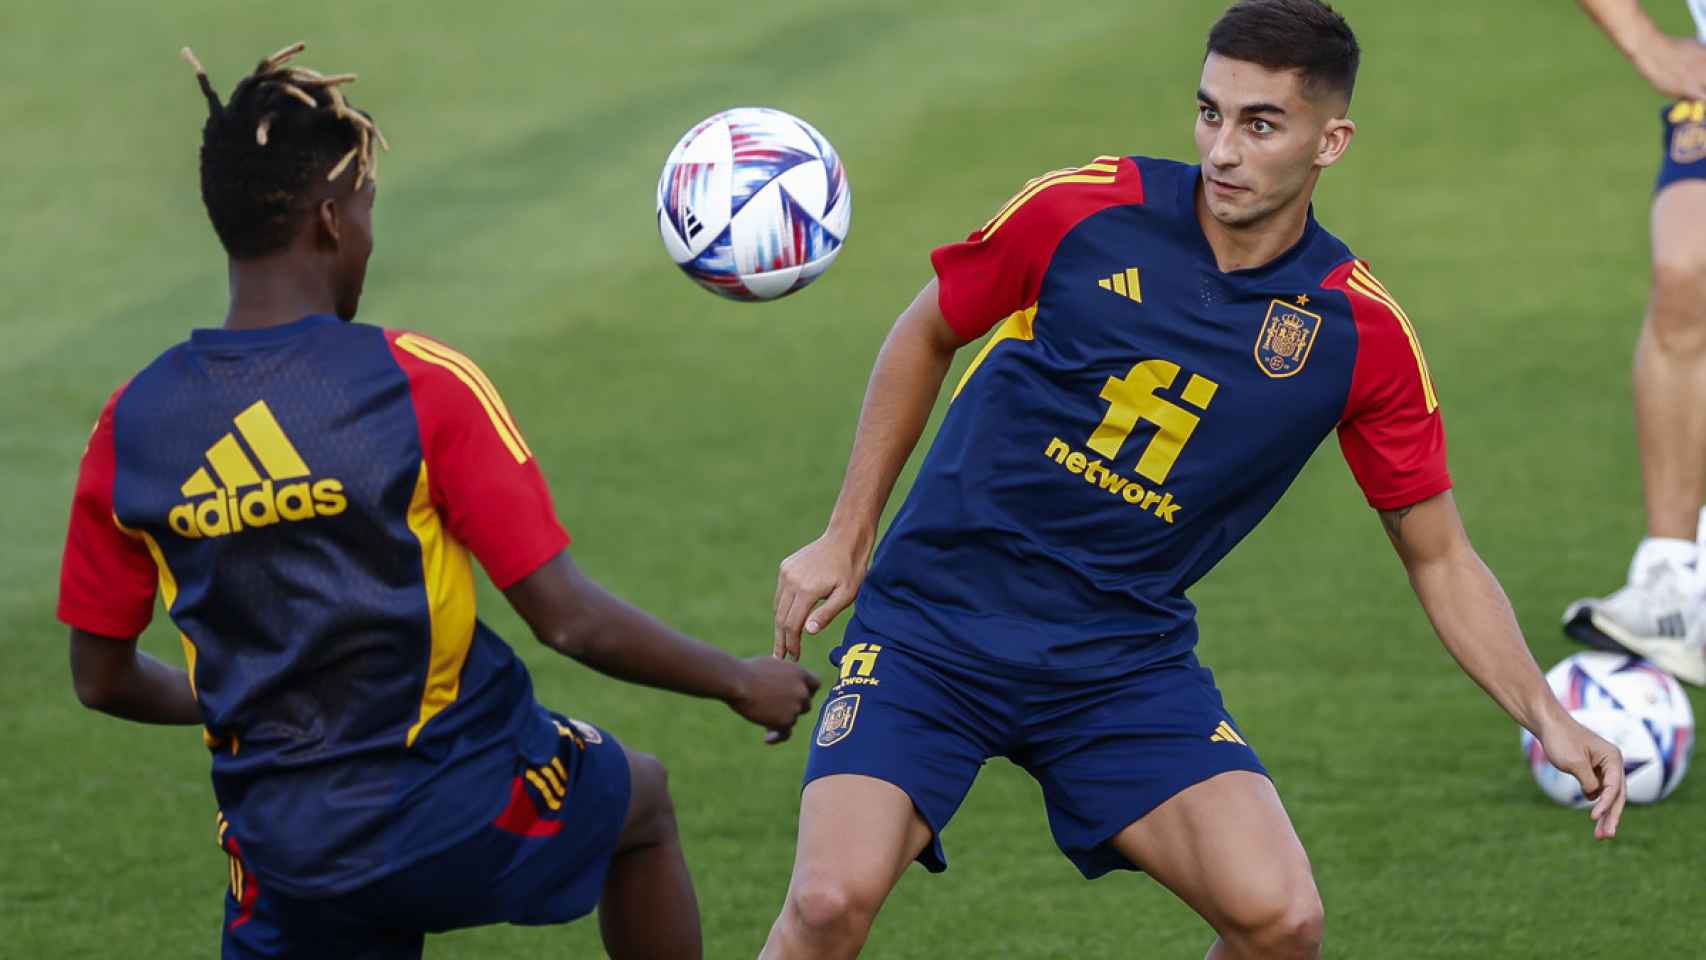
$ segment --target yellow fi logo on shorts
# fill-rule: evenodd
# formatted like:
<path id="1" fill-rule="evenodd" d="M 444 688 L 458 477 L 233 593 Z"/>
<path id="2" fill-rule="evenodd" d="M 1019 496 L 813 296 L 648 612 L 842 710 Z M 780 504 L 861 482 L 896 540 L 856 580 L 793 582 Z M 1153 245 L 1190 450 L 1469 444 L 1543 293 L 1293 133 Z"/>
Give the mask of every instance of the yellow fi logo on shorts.
<path id="1" fill-rule="evenodd" d="M 844 655 L 841 662 L 840 677 L 834 689 L 838 690 L 847 686 L 867 685 L 872 686 L 880 685 L 880 681 L 872 676 L 878 656 L 882 649 L 881 644 L 858 643 L 851 646 Z"/>
<path id="2" fill-rule="evenodd" d="M 234 417 L 236 433 L 226 433 L 205 453 L 214 475 L 201 466 L 181 486 L 180 493 L 190 500 L 172 507 L 168 514 L 168 524 L 175 533 L 187 538 L 218 537 L 257 527 L 341 514 L 348 508 L 343 486 L 339 479 L 310 480 L 310 470 L 264 401 L 257 402 Z M 240 434 L 254 460 L 237 440 Z"/>

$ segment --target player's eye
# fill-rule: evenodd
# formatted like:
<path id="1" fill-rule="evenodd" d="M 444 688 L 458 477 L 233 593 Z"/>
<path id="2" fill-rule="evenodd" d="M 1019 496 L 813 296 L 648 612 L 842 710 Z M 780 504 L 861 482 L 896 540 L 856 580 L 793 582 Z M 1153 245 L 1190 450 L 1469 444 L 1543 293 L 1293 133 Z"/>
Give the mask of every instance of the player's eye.
<path id="1" fill-rule="evenodd" d="M 1218 111 L 1211 107 L 1199 105 L 1199 114 L 1202 120 L 1208 123 L 1218 123 L 1221 119 Z"/>
<path id="2" fill-rule="evenodd" d="M 1251 121 L 1251 131 L 1259 135 L 1266 135 L 1274 132 L 1277 128 L 1267 120 L 1259 118 Z"/>

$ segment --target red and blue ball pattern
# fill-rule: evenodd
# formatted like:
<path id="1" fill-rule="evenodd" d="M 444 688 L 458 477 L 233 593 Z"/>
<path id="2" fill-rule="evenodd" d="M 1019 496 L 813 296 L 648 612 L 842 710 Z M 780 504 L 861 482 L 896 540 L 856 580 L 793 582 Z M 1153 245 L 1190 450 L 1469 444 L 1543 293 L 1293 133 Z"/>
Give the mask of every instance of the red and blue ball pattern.
<path id="1" fill-rule="evenodd" d="M 841 160 L 826 138 L 806 122 L 781 111 L 764 108 L 737 108 L 709 117 L 689 130 L 672 152 L 659 179 L 657 202 L 659 228 L 667 253 L 686 274 L 707 289 L 735 300 L 768 300 L 785 296 L 806 286 L 828 269 L 845 241 L 851 217 L 851 192 Z"/>

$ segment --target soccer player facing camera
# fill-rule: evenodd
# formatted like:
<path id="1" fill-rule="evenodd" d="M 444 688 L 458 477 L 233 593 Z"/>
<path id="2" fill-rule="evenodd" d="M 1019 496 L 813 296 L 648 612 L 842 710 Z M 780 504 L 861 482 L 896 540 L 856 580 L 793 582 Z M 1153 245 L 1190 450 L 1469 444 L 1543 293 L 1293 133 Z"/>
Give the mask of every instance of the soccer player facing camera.
<path id="1" fill-rule="evenodd" d="M 1614 835 L 1625 798 L 1619 752 L 1572 720 L 1547 689 L 1499 585 L 1469 543 L 1452 498 L 1438 399 L 1409 318 L 1367 266 L 1313 218 L 1310 200 L 1321 172 L 1343 158 L 1357 128 L 1347 117 L 1360 51 L 1347 22 L 1320 0 L 1244 0 L 1228 9 L 1210 31 L 1197 99 L 1198 165 L 1112 155 L 1035 179 L 968 239 L 933 251 L 934 278 L 898 318 L 875 363 L 845 480 L 824 534 L 782 563 L 776 606 L 776 653 L 791 657 L 858 596 L 843 644 L 831 654 L 841 678 L 824 701 L 805 775 L 795 869 L 763 957 L 824 959 L 856 955 L 885 897 L 911 861 L 946 868 L 940 836 L 986 758 L 1005 756 L 1038 779 L 1056 843 L 1088 879 L 1120 868 L 1147 871 L 1204 917 L 1219 935 L 1210 958 L 1316 957 L 1324 918 L 1307 858 L 1258 756 L 1195 655 L 1196 617 L 1185 592 L 1260 522 L 1326 436 L 1336 430 L 1346 460 L 1379 518 L 1441 640 L 1465 671 L 1595 797 L 1596 836 Z M 924 425 L 955 351 L 994 330 L 960 384 L 910 493 L 867 569 L 882 508 Z"/>
<path id="2" fill-rule="evenodd" d="M 229 260 L 230 304 L 221 329 L 197 329 L 112 394 L 83 454 L 64 560 L 58 616 L 69 625 L 74 686 L 85 705 L 138 722 L 203 725 L 211 752 L 218 841 L 231 860 L 221 948 L 224 958 L 419 958 L 425 934 L 486 923 L 564 923 L 598 907 L 605 948 L 616 958 L 700 956 L 699 917 L 661 764 L 590 724 L 549 711 L 535 701 L 527 668 L 476 616 L 472 557 L 546 646 L 619 679 L 721 700 L 783 740 L 818 684 L 807 670 L 766 656 L 742 661 L 676 632 L 604 591 L 575 568 L 538 463 L 494 386 L 463 354 L 422 335 L 354 323 L 371 249 L 378 127 L 341 92 L 354 75 L 327 76 L 290 64 L 300 43 L 263 60 L 223 104 L 189 51 L 210 110 L 200 149 L 201 196 Z M 158 592 L 181 636 L 189 670 L 171 668 L 136 649 Z"/>

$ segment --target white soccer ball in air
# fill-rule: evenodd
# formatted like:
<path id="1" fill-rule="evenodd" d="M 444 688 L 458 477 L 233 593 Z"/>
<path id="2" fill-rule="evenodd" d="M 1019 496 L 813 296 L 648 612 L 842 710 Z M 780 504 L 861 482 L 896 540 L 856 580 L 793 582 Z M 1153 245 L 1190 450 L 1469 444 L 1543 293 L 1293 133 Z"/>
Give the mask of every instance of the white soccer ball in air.
<path id="1" fill-rule="evenodd" d="M 658 225 L 667 254 L 691 278 L 714 293 L 744 301 L 777 299 L 803 288 L 827 270 L 844 244 L 851 221 L 851 197 L 847 176 L 833 147 L 813 126 L 789 114 L 768 108 L 738 108 L 721 112 L 695 125 L 681 138 L 666 160 L 657 188 Z"/>
<path id="2" fill-rule="evenodd" d="M 1629 801 L 1636 803 L 1654 803 L 1670 795 L 1685 776 L 1693 747 L 1693 713 L 1687 696 L 1675 679 L 1639 657 L 1603 652 L 1582 652 L 1565 659 L 1548 672 L 1547 679 L 1554 694 L 1578 722 L 1615 745 L 1623 752 Z M 1522 747 L 1536 781 L 1548 797 L 1561 804 L 1581 807 L 1588 804 L 1575 778 L 1551 765 L 1538 741 L 1525 730 L 1522 734 Z"/>

